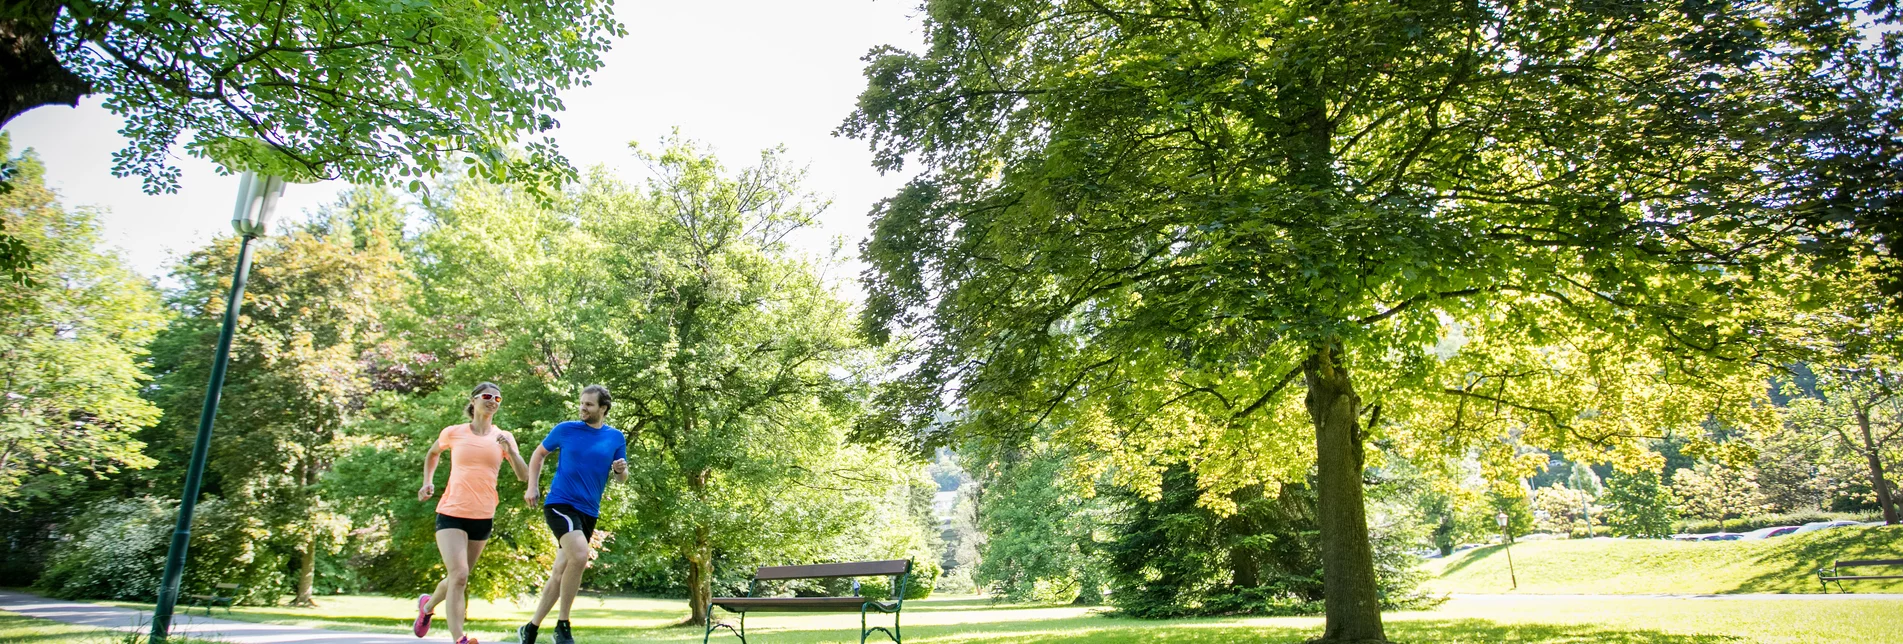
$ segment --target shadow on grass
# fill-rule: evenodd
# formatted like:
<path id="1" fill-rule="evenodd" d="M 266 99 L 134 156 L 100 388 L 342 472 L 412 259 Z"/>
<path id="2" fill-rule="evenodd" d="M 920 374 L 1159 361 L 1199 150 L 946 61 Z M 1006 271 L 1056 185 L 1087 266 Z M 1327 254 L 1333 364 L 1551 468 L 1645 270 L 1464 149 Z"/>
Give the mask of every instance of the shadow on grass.
<path id="1" fill-rule="evenodd" d="M 1440 573 L 1441 576 L 1450 576 L 1456 572 L 1482 559 L 1490 557 L 1503 551 L 1505 545 L 1492 545 L 1472 549 L 1467 552 L 1466 556 L 1452 564 Z"/>
<path id="2" fill-rule="evenodd" d="M 1003 642 L 1038 644 L 1133 644 L 1155 642 L 1175 644 L 1225 644 L 1242 641 L 1270 644 L 1301 644 L 1319 635 L 1319 629 L 1288 626 L 1257 626 L 1236 622 L 1096 620 L 988 623 L 982 631 L 956 626 L 926 626 L 905 629 L 906 640 L 934 644 L 965 644 L 981 642 Z M 1477 619 L 1421 620 L 1388 623 L 1387 632 L 1391 640 L 1411 644 L 1462 644 L 1506 642 L 1521 644 L 1729 644 L 1749 641 L 1735 636 L 1672 634 L 1648 630 L 1621 630 L 1592 625 L 1505 624 Z M 759 644 L 800 644 L 851 641 L 856 634 L 814 630 L 786 630 L 748 634 Z M 699 641 L 700 634 L 647 632 L 638 640 L 660 636 L 669 641 L 686 640 Z M 725 634 L 718 641 L 738 643 L 738 639 Z"/>
<path id="3" fill-rule="evenodd" d="M 1815 592 L 1822 589 L 1816 571 L 1840 560 L 1869 559 L 1895 559 L 1903 549 L 1903 526 L 1876 526 L 1872 527 L 1847 527 L 1801 535 L 1782 542 L 1755 558 L 1755 564 L 1782 563 L 1777 569 L 1744 580 L 1730 592 Z M 1844 589 L 1854 591 L 1861 588 L 1870 591 L 1903 589 L 1903 584 L 1881 581 L 1845 582 Z M 1836 592 L 1836 586 L 1830 586 L 1828 592 Z M 1820 584 L 1816 587 L 1803 588 L 1811 584 Z"/>

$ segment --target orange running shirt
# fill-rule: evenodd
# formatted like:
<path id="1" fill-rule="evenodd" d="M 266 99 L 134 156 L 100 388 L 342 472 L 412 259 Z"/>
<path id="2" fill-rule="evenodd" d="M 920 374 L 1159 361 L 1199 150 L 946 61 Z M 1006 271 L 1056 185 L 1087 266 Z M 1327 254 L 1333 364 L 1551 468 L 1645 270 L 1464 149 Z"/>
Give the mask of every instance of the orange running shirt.
<path id="1" fill-rule="evenodd" d="M 503 447 L 496 438 L 504 431 L 494 427 L 482 436 L 475 435 L 467 423 L 446 427 L 439 436 L 439 443 L 450 452 L 451 469 L 447 485 L 437 507 L 437 512 L 448 516 L 467 519 L 492 519 L 498 502 L 496 486 L 498 470 L 504 460 Z"/>

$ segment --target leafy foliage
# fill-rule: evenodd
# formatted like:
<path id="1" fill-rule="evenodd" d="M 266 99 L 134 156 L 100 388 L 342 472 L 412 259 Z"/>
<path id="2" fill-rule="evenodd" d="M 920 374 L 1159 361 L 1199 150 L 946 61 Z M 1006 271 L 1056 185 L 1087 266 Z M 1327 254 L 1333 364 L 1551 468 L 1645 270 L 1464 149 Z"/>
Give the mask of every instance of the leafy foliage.
<path id="1" fill-rule="evenodd" d="M 155 290 L 104 247 L 95 213 L 64 209 L 44 183 L 44 168 L 34 155 L 11 156 L 0 136 L 0 157 L 17 167 L 12 189 L 0 195 L 0 224 L 37 257 L 23 281 L 0 281 L 0 478 L 0 509 L 16 510 L 23 502 L 61 498 L 87 481 L 154 465 L 136 432 L 158 420 L 160 410 L 138 396 L 148 379 L 141 369 L 149 343 L 165 321 Z"/>
<path id="2" fill-rule="evenodd" d="M 1616 536 L 1659 538 L 1669 536 L 1677 515 L 1669 489 L 1660 483 L 1658 474 L 1650 469 L 1635 472 L 1615 471 L 1607 480 L 1607 493 L 1604 499 L 1607 509 L 1606 522 Z"/>
<path id="3" fill-rule="evenodd" d="M 6 82 L 28 101 L 9 96 L 2 121 L 42 103 L 74 103 L 81 95 L 104 94 L 103 106 L 126 120 L 127 147 L 115 155 L 115 176 L 143 176 L 148 192 L 175 191 L 180 171 L 166 160 L 178 139 L 190 133 L 185 149 L 231 168 L 249 168 L 285 176 L 379 183 L 401 178 L 420 188 L 416 179 L 469 163 L 476 174 L 497 178 L 530 175 L 556 180 L 574 176 L 547 137 L 527 145 L 527 155 L 512 158 L 507 149 L 523 134 L 551 130 L 562 105 L 557 92 L 587 83 L 613 38 L 625 34 L 605 0 L 546 2 L 472 2 L 221 0 L 147 6 L 76 0 L 22 5 L 8 17 L 38 57 L 12 67 Z"/>
<path id="4" fill-rule="evenodd" d="M 1164 495 L 1154 500 L 1124 492 L 1116 495 L 1123 508 L 1111 528 L 1112 538 L 1105 546 L 1113 589 L 1111 597 L 1119 613 L 1144 618 L 1253 614 L 1262 615 L 1319 614 L 1325 590 L 1322 581 L 1315 493 L 1303 485 L 1284 485 L 1276 496 L 1268 496 L 1259 489 L 1235 492 L 1238 512 L 1224 517 L 1198 505 L 1199 488 L 1186 468 L 1174 468 L 1165 474 Z M 1413 569 L 1416 561 L 1403 534 L 1382 533 L 1375 540 L 1378 577 L 1385 607 L 1398 609 L 1415 605 L 1422 599 L 1416 587 L 1423 577 Z"/>
<path id="5" fill-rule="evenodd" d="M 1062 452 L 1042 451 L 980 459 L 985 493 L 976 510 L 979 526 L 985 536 L 974 577 L 990 593 L 1010 601 L 1073 602 L 1089 605 L 1101 603 L 1106 584 L 1103 572 L 1108 523 L 1112 520 L 1108 502 L 1095 496 L 1094 489 L 1082 494 L 1064 482 L 1063 469 L 1071 466 Z"/>
<path id="6" fill-rule="evenodd" d="M 869 266 L 865 328 L 906 348 L 907 379 L 881 393 L 881 415 L 861 430 L 934 442 L 975 436 L 1020 446 L 1046 422 L 1062 428 L 1061 443 L 1104 453 L 1081 472 L 1154 497 L 1169 466 L 1190 464 L 1209 508 L 1233 512 L 1232 491 L 1302 479 L 1314 462 L 1329 587 L 1328 640 L 1382 639 L 1360 481 L 1366 442 L 1381 440 L 1456 453 L 1514 431 L 1530 446 L 1632 464 L 1644 459 L 1646 437 L 1667 431 L 1696 436 L 1713 416 L 1732 426 L 1763 426 L 1764 329 L 1789 319 L 1767 282 L 1789 271 L 1797 229 L 1837 225 L 1792 218 L 1767 167 L 1799 167 L 1807 151 L 1781 125 L 1857 109 L 1839 101 L 1833 85 L 1868 61 L 1859 24 L 1890 14 L 1830 4 L 1288 3 L 1213 6 L 1197 3 L 989 1 L 930 4 L 927 11 L 928 53 L 876 49 L 865 68 L 870 85 L 840 132 L 869 140 L 881 169 L 923 168 L 918 177 L 881 205 L 863 253 Z M 948 398 L 969 412 L 954 432 L 939 432 L 934 414 Z"/>

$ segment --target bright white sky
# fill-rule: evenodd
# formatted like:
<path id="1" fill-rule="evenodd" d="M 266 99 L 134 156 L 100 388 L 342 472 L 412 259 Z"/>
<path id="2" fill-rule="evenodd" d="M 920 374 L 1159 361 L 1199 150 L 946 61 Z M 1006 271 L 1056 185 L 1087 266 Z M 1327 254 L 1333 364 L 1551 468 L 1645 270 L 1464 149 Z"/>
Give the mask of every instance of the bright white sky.
<path id="1" fill-rule="evenodd" d="M 620 1 L 616 13 L 629 32 L 608 54 L 591 87 L 568 92 L 557 138 L 563 151 L 579 169 L 604 164 L 633 179 L 645 171 L 625 145 L 635 140 L 650 148 L 677 125 L 684 136 L 711 144 L 730 169 L 752 164 L 761 149 L 784 143 L 790 160 L 811 163 L 807 189 L 834 198 L 820 231 L 797 240 L 811 253 L 823 254 L 835 237 L 844 237 L 851 257 L 867 229 L 869 208 L 903 184 L 904 176 L 882 176 L 872 169 L 865 142 L 833 137 L 830 132 L 849 114 L 864 83 L 860 58 L 875 45 L 890 44 L 914 51 L 923 48 L 915 0 L 701 0 L 694 2 Z M 176 194 L 146 195 L 139 179 L 111 177 L 111 154 L 124 146 L 120 119 L 102 109 L 94 96 L 76 108 L 40 106 L 7 124 L 15 151 L 32 147 L 45 162 L 50 183 L 68 207 L 89 206 L 101 209 L 107 243 L 120 249 L 132 269 L 159 278 L 169 260 L 228 231 L 238 178 L 217 175 L 208 161 L 181 157 L 182 189 Z M 345 183 L 291 185 L 280 207 L 282 215 L 293 215 L 332 201 Z"/>

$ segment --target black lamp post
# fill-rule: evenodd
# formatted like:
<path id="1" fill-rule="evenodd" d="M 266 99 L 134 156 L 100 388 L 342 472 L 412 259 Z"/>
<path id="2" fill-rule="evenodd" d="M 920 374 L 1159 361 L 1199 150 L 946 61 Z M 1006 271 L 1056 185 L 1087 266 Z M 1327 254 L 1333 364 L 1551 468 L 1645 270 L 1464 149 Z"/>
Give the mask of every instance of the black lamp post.
<path id="1" fill-rule="evenodd" d="M 1496 515 L 1497 524 L 1501 528 L 1505 545 L 1506 554 L 1509 564 L 1510 579 L 1512 580 L 1512 588 L 1517 591 L 1517 576 L 1511 555 L 1512 538 L 1508 531 L 1509 517 L 1505 512 L 1501 512 Z"/>
<path id="2" fill-rule="evenodd" d="M 277 202 L 283 193 L 285 182 L 281 177 L 260 176 L 248 171 L 242 174 L 237 201 L 232 218 L 233 228 L 242 238 L 237 264 L 203 407 L 178 515 L 178 519 L 161 581 L 150 634 L 151 643 L 158 644 L 166 641 L 180 588 L 190 537 L 192 519 L 207 459 L 209 443 L 250 264 L 252 241 L 268 232 Z"/>

